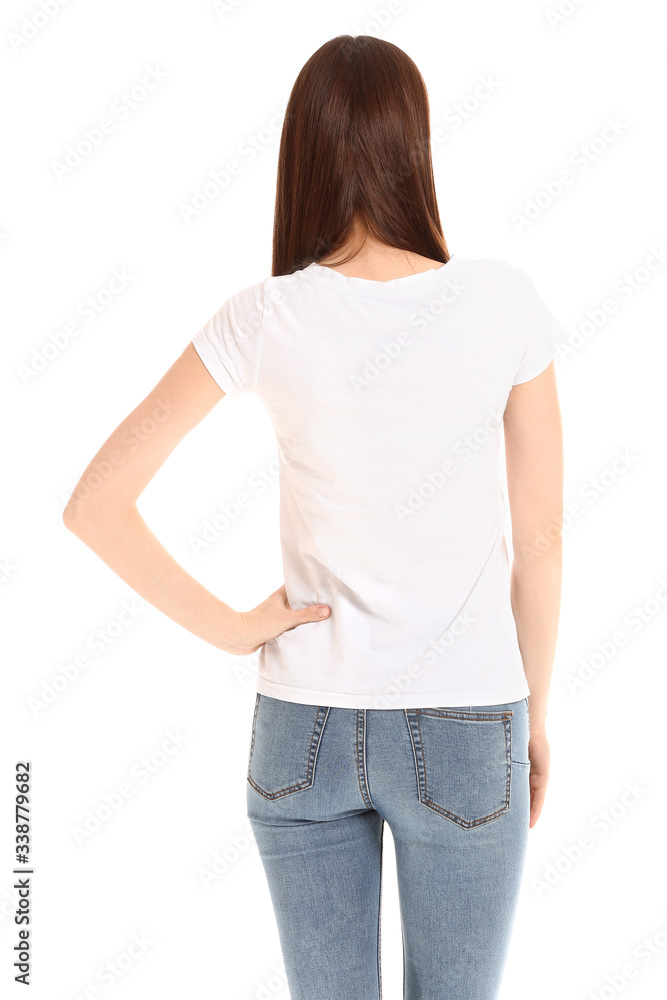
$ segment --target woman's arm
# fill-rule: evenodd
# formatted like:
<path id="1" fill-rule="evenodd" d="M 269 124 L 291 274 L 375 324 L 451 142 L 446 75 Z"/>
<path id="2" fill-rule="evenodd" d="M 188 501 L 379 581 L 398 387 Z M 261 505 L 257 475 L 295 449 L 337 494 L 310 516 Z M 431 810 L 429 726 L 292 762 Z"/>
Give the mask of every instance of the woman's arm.
<path id="1" fill-rule="evenodd" d="M 543 802 L 548 778 L 549 752 L 545 730 L 548 694 L 556 646 L 560 606 L 562 551 L 563 485 L 563 460 L 562 427 L 553 361 L 539 376 L 512 387 L 504 416 L 504 428 L 508 491 L 511 518 L 513 557 L 511 576 L 511 598 L 520 650 L 530 691 L 529 699 L 531 740 L 531 827 L 536 821 Z"/>
<path id="2" fill-rule="evenodd" d="M 284 585 L 253 611 L 237 612 L 216 597 L 185 570 L 159 542 L 137 510 L 135 502 L 175 447 L 225 395 L 205 366 L 191 342 L 149 394 L 109 436 L 84 471 L 63 512 L 63 523 L 99 556 L 120 577 L 144 599 L 191 632 L 220 649 L 240 655 L 254 651 L 267 640 L 301 623 L 320 619 L 315 606 L 294 611 L 288 606 Z M 132 428 L 150 419 L 153 429 L 137 447 Z M 152 418 L 157 411 L 162 419 Z"/>

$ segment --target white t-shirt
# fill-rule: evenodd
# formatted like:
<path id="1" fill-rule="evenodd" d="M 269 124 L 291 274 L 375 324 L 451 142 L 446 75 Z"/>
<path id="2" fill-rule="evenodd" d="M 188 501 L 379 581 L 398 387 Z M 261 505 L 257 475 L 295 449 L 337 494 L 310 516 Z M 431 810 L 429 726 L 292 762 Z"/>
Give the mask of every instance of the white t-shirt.
<path id="1" fill-rule="evenodd" d="M 400 708 L 486 705 L 520 700 L 529 694 L 510 603 L 508 555 L 504 536 L 505 510 L 498 453 L 503 412 L 512 386 L 535 377 L 548 366 L 565 332 L 524 271 L 501 260 L 453 257 L 443 266 L 387 281 L 350 277 L 315 263 L 291 275 L 271 276 L 232 295 L 194 336 L 193 343 L 206 368 L 230 398 L 249 391 L 259 396 L 276 432 L 279 455 L 280 524 L 286 594 L 292 609 L 322 603 L 332 608 L 328 619 L 302 624 L 263 644 L 259 654 L 257 692 L 287 701 L 347 708 Z"/>

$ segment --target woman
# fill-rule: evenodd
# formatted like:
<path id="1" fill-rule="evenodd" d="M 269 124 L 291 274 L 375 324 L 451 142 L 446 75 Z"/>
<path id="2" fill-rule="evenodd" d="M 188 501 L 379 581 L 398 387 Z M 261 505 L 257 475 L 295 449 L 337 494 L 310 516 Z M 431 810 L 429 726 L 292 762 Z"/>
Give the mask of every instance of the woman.
<path id="1" fill-rule="evenodd" d="M 292 1000 L 380 997 L 380 918 L 382 835 L 386 819 L 395 842 L 404 950 L 404 987 L 406 1000 L 491 998 L 497 995 L 523 869 L 527 835 L 543 808 L 549 764 L 545 717 L 559 613 L 562 495 L 561 426 L 552 358 L 562 329 L 524 272 L 502 260 L 461 258 L 447 251 L 437 208 L 431 160 L 428 99 L 422 78 L 412 60 L 396 46 L 369 36 L 340 36 L 324 44 L 302 68 L 291 94 L 280 142 L 272 275 L 232 295 L 199 331 L 153 390 L 105 442 L 80 480 L 105 461 L 114 472 L 94 490 L 75 488 L 63 521 L 141 596 L 190 631 L 229 654 L 260 653 L 247 782 L 248 813 L 271 892 Z M 188 574 L 159 543 L 137 511 L 136 500 L 176 445 L 222 398 L 257 393 L 273 422 L 280 453 L 280 511 L 285 583 L 257 607 L 245 613 L 231 609 Z M 148 416 L 166 398 L 171 415 L 133 452 L 124 445 L 126 428 Z M 503 533 L 505 510 L 497 463 L 503 425 L 513 544 L 511 576 Z"/>

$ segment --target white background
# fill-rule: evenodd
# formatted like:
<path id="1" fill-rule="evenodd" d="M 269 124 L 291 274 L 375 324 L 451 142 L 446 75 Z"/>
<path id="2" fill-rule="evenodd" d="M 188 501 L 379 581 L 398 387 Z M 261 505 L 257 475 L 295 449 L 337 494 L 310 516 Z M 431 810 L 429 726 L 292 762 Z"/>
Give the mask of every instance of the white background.
<path id="1" fill-rule="evenodd" d="M 417 1 L 389 4 L 241 1 L 231 4 L 111 0 L 61 3 L 3 3 L 1 273 L 2 278 L 4 483 L 1 539 L 3 638 L 0 909 L 0 974 L 7 997 L 26 995 L 13 980 L 13 774 L 16 760 L 32 761 L 33 847 L 32 937 L 34 998 L 288 998 L 269 891 L 245 815 L 246 776 L 257 657 L 235 658 L 202 642 L 140 599 L 61 523 L 62 509 L 81 472 L 106 437 L 152 388 L 199 328 L 230 294 L 269 275 L 276 169 L 282 115 L 295 76 L 312 51 L 337 34 L 378 34 L 402 47 L 419 65 L 430 93 L 436 190 L 449 252 L 470 257 L 499 257 L 526 269 L 572 339 L 556 359 L 566 444 L 565 505 L 580 505 L 566 524 L 562 624 L 549 708 L 552 772 L 546 807 L 534 831 L 500 1000 L 660 998 L 667 976 L 664 747 L 667 550 L 665 546 L 664 315 L 667 276 L 664 132 L 665 60 L 658 4 L 594 0 L 554 3 Z M 206 521 L 278 457 L 272 430 L 259 401 L 249 394 L 218 406 L 182 443 L 140 498 L 139 509 L 165 546 L 197 578 L 236 609 L 252 608 L 282 583 L 276 478 L 245 513 L 199 553 L 191 543 Z M 390 830 L 385 826 L 382 964 L 384 1000 L 401 999 L 401 944 Z M 242 162 L 242 170 L 188 222 L 181 209 L 230 158 Z M 56 164 L 106 115 L 115 128 L 59 179 Z M 165 76 L 125 118 L 110 111 L 152 68 Z M 76 833 L 125 781 L 134 793 L 82 840 Z M 132 277 L 107 305 L 103 293 L 115 268 Z M 89 323 L 76 310 L 89 295 L 104 307 Z M 544 194 L 563 168 L 574 178 L 559 194 Z M 124 601 L 138 608 L 133 624 L 115 628 Z M 139 957 L 125 961 L 134 934 L 151 942 Z M 63 681 L 65 666 L 87 651 L 89 664 Z M 109 962 L 124 970 L 106 986 L 97 972 Z M 87 644 L 99 628 L 111 639 L 100 654 Z M 159 751 L 171 731 L 185 739 L 172 754 Z M 531 222 L 515 223 L 539 194 L 541 203 Z M 621 130 L 613 141 L 600 140 L 608 117 Z M 144 758 L 154 760 L 148 781 L 136 774 Z M 572 679 L 594 658 L 586 679 L 573 690 Z M 261 149 L 251 160 L 242 152 L 255 136 Z M 482 78 L 494 80 L 492 94 L 476 91 Z M 219 857 L 227 868 L 204 883 Z M 78 335 L 56 337 L 75 319 Z"/>

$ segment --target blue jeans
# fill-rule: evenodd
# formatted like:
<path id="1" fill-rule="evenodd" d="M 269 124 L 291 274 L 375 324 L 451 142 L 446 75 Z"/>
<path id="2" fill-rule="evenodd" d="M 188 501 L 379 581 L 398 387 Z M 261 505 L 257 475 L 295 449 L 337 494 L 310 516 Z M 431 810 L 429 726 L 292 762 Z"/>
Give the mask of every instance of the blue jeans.
<path id="1" fill-rule="evenodd" d="M 403 988 L 405 1000 L 493 1000 L 498 994 L 523 871 L 529 824 L 528 700 L 495 705 L 414 709 L 353 709 L 288 702 L 257 693 L 248 764 L 247 813 L 266 875 L 277 924 L 291 1000 L 381 1000 L 380 951 L 380 914 L 383 825 L 388 822 L 394 839 L 403 945 Z"/>

